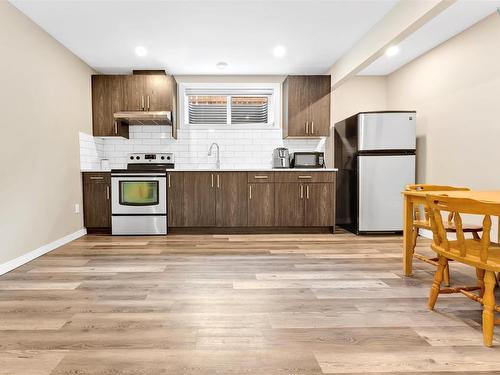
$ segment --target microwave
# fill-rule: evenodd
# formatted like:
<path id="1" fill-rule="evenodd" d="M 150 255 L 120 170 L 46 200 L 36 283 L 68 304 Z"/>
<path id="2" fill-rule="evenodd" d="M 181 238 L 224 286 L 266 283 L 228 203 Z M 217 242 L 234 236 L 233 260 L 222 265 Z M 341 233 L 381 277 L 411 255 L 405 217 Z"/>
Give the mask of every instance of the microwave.
<path id="1" fill-rule="evenodd" d="M 324 159 L 324 152 L 295 152 L 293 156 L 293 168 L 325 168 Z"/>

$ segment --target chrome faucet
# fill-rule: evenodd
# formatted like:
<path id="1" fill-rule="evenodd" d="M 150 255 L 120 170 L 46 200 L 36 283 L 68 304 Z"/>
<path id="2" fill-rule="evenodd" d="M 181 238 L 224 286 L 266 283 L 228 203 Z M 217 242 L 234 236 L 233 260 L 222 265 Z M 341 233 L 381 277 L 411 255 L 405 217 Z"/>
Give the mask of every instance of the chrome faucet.
<path id="1" fill-rule="evenodd" d="M 216 146 L 217 150 L 216 169 L 220 169 L 220 149 L 218 144 L 214 142 L 215 143 L 212 143 L 210 147 L 208 152 L 208 156 L 212 156 L 212 149 L 214 145 Z"/>

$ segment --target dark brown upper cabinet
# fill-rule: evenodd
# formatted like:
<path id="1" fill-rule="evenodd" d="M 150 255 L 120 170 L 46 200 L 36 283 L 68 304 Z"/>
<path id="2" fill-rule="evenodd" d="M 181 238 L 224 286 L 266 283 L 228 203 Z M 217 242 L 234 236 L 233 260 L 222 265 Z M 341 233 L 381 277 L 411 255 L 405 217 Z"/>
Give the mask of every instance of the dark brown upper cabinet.
<path id="1" fill-rule="evenodd" d="M 122 111 L 167 111 L 171 112 L 173 138 L 177 139 L 176 114 L 176 97 L 177 87 L 175 79 L 171 76 L 155 71 L 134 71 L 134 75 L 92 75 L 93 128 L 93 136 L 119 136 L 129 138 L 128 125 L 124 124 L 113 119 L 113 114 Z"/>
<path id="2" fill-rule="evenodd" d="M 121 110 L 123 106 L 123 76 L 117 75 L 92 75 L 92 104 L 93 126 L 93 132 L 94 136 L 120 136 L 125 138 L 129 138 L 129 131 L 128 126 L 124 126 L 113 118 L 113 114 Z"/>
<path id="3" fill-rule="evenodd" d="M 331 75 L 317 75 L 315 76 L 288 76 L 284 82 L 283 87 L 283 137 L 312 137 L 329 136 L 330 132 L 330 105 Z"/>

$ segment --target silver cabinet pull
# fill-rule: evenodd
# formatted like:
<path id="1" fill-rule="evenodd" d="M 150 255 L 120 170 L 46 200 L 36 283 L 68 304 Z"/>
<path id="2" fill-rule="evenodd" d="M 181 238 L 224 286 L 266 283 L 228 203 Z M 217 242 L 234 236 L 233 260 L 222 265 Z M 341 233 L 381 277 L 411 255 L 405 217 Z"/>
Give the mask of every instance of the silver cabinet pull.
<path id="1" fill-rule="evenodd" d="M 142 109 L 144 112 L 145 106 L 145 101 L 144 96 L 141 96 L 141 103 Z"/>
<path id="2" fill-rule="evenodd" d="M 249 188 L 249 198 L 251 201 L 252 197 L 252 185 L 250 185 Z"/>
<path id="3" fill-rule="evenodd" d="M 108 201 L 110 198 L 110 188 L 108 184 L 106 187 L 106 197 Z"/>
<path id="4" fill-rule="evenodd" d="M 117 129 L 117 120 L 114 120 L 114 133 L 117 134 L 118 134 Z"/>
<path id="5" fill-rule="evenodd" d="M 215 175 L 211 174 L 211 186 L 213 189 L 214 185 L 214 176 Z"/>
<path id="6" fill-rule="evenodd" d="M 306 121 L 305 126 L 305 134 L 308 134 L 309 132 L 309 126 L 308 121 Z"/>
<path id="7" fill-rule="evenodd" d="M 300 185 L 300 199 L 303 199 L 303 185 Z"/>
<path id="8" fill-rule="evenodd" d="M 314 121 L 311 121 L 311 134 L 314 134 Z"/>
<path id="9" fill-rule="evenodd" d="M 147 99 L 147 108 L 149 112 L 150 109 L 150 97 L 148 94 Z"/>
<path id="10" fill-rule="evenodd" d="M 306 199 L 309 199 L 309 185 L 307 185 L 306 188 Z"/>
<path id="11" fill-rule="evenodd" d="M 301 179 L 310 179 L 313 177 L 309 175 L 299 175 L 298 178 Z"/>
<path id="12" fill-rule="evenodd" d="M 255 174 L 254 179 L 268 179 L 268 176 L 262 175 L 256 175 Z"/>
<path id="13" fill-rule="evenodd" d="M 172 175 L 168 174 L 168 186 L 170 189 L 171 185 L 171 176 Z"/>
<path id="14" fill-rule="evenodd" d="M 102 176 L 90 176 L 90 179 L 93 180 L 102 180 L 105 178 Z"/>
<path id="15" fill-rule="evenodd" d="M 220 177 L 218 173 L 217 176 L 217 188 L 220 188 Z"/>

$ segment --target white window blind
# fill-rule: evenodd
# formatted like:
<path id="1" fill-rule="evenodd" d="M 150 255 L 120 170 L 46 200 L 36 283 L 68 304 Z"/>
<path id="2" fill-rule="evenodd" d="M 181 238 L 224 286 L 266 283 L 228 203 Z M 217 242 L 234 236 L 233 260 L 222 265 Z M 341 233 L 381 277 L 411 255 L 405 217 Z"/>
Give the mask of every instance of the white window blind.
<path id="1" fill-rule="evenodd" d="M 193 125 L 200 124 L 267 124 L 270 122 L 270 110 L 271 98 L 274 92 L 274 89 L 220 89 L 198 88 L 186 88 L 185 92 L 187 101 L 187 105 L 188 123 Z"/>

